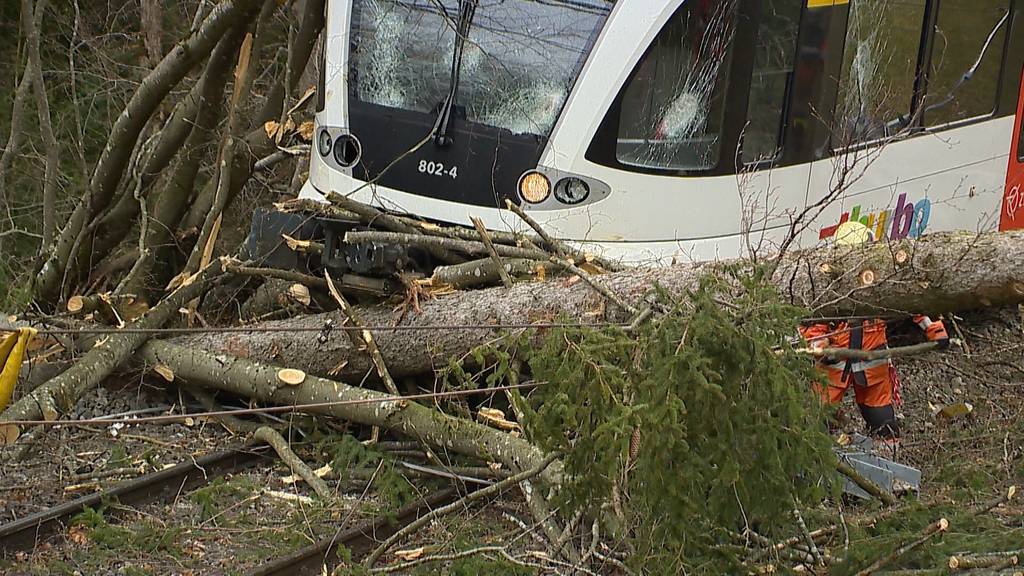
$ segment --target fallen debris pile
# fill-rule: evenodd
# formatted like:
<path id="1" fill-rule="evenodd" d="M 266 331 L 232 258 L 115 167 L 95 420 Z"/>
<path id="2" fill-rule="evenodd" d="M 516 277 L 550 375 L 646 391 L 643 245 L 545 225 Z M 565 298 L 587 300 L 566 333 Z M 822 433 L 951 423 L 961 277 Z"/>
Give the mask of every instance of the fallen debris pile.
<path id="1" fill-rule="evenodd" d="M 797 323 L 810 314 L 892 311 L 886 302 L 915 300 L 932 311 L 971 306 L 971 295 L 982 293 L 992 305 L 1024 300 L 1023 279 L 1008 271 L 978 270 L 967 249 L 1019 259 L 1018 234 L 934 235 L 901 245 L 794 252 L 770 267 L 737 261 L 611 272 L 582 251 L 563 261 L 567 248 L 546 238 L 539 226 L 534 237 L 494 235 L 491 255 L 472 266 L 505 266 L 501 252 L 532 243 L 531 278 L 493 275 L 492 282 L 513 285 L 464 292 L 430 278 L 409 283 L 408 311 L 373 303 L 352 306 L 331 279 L 278 271 L 241 275 L 248 282 L 283 275 L 303 287 L 303 306 L 339 309 L 260 323 L 190 328 L 176 311 L 240 277 L 235 271 L 252 265 L 218 258 L 153 307 L 121 327 L 95 324 L 119 314 L 96 314 L 37 322 L 48 359 L 83 351 L 70 369 L 22 396 L 1 417 L 6 443 L 15 442 L 36 420 L 58 422 L 84 393 L 115 372 L 143 368 L 150 380 L 194 394 L 212 412 L 187 416 L 191 421 L 223 417 L 209 392 L 343 421 L 372 442 L 413 440 L 434 466 L 482 471 L 494 466 L 514 472 L 490 491 L 473 492 L 452 511 L 507 487 L 520 486 L 547 541 L 551 558 L 577 566 L 629 565 L 633 568 L 715 562 L 722 569 L 759 571 L 777 563 L 817 566 L 852 562 L 835 551 L 835 519 L 820 506 L 836 476 L 830 440 L 820 427 L 822 409 L 807 389 L 816 376 L 813 365 L 790 337 Z M 333 491 L 316 472 L 291 450 L 278 432 L 263 426 L 254 436 L 272 444 L 291 469 L 328 502 Z M 465 238 L 476 231 L 419 225 L 420 230 L 391 240 L 450 239 L 453 259 L 481 249 Z M 904 547 L 876 561 L 879 567 L 892 563 L 948 529 L 943 520 Z M 392 218 L 346 199 L 343 208 L 378 223 Z M 857 478 L 888 507 L 906 508 L 888 492 Z M 367 558 L 371 568 L 397 540 L 392 538 Z M 252 429 L 243 412 L 230 414 L 235 430 Z M 113 309 L 111 297 L 75 299 L 96 300 Z M 827 528 L 811 528 L 824 517 Z M 158 416 L 171 422 L 187 417 Z"/>
<path id="2" fill-rule="evenodd" d="M 65 540 L 112 556 L 84 572 L 108 570 L 129 545 L 150 555 L 178 544 L 201 567 L 206 529 L 230 518 L 226 540 L 271 531 L 256 547 L 268 554 L 311 547 L 339 574 L 385 573 L 499 562 L 510 573 L 767 573 L 870 574 L 888 570 L 1000 570 L 1017 566 L 1023 535 L 1015 486 L 1024 480 L 1020 394 L 1022 344 L 1019 319 L 1011 337 L 978 343 L 959 333 L 963 356 L 989 354 L 1012 375 L 984 383 L 999 401 L 966 397 L 968 383 L 937 391 L 951 376 L 920 378 L 906 391 L 932 412 L 911 414 L 920 444 L 908 453 L 937 477 L 918 498 L 879 486 L 838 461 L 824 423 L 830 416 L 810 390 L 820 376 L 797 332 L 800 322 L 861 315 L 900 318 L 1011 308 L 1024 302 L 1024 232 L 934 234 L 889 244 L 823 247 L 730 261 L 633 268 L 553 237 L 516 204 L 506 203 L 508 230 L 438 225 L 329 192 L 325 204 L 295 199 L 313 132 L 316 67 L 309 64 L 324 25 L 325 1 L 226 0 L 197 6 L 178 43 L 163 56 L 160 41 L 147 45 L 149 64 L 141 68 L 92 163 L 81 157 L 78 177 L 54 178 L 52 156 L 47 156 L 47 205 L 59 180 L 78 187 L 62 227 L 50 205 L 23 313 L 0 326 L 20 334 L 5 341 L 0 393 L 11 401 L 0 414 L 1 471 L 14 475 L 25 460 L 57 470 L 44 480 L 21 475 L 0 490 L 19 495 L 14 517 L 33 507 L 26 494 L 51 490 L 37 509 L 115 479 L 160 472 L 170 461 L 189 462 L 204 446 L 268 444 L 285 464 L 242 481 L 232 478 L 183 496 L 189 534 L 160 519 L 176 507 L 136 511 L 137 530 L 114 525 L 105 507 L 85 509 L 73 520 Z M 401 246 L 426 257 L 400 270 L 361 275 L 331 265 L 332 242 L 285 231 L 270 238 L 296 265 L 277 269 L 240 239 L 232 211 L 252 213 L 246 186 L 258 175 L 272 192 L 255 201 L 301 219 L 318 214 L 345 223 L 342 246 Z M 331 538 L 347 528 L 368 494 L 374 505 L 372 527 L 381 526 L 393 511 L 434 507 L 355 557 Z M 466 510 L 482 510 L 508 530 L 471 540 L 430 532 Z M 129 388 L 139 391 L 129 409 L 109 413 L 92 405 L 99 387 Z M 910 362 L 938 355 L 928 344 L 870 352 Z M 844 475 L 873 497 L 858 502 L 840 494 Z M 44 79 L 37 55 L 26 63 L 25 79 Z M 40 22 L 46 3 L 25 1 L 25 14 Z M 284 532 L 259 522 L 273 508 Z M 849 351 L 824 350 L 817 355 L 851 358 Z M 64 445 L 88 436 L 81 451 Z M 28 80 L 18 89 L 23 109 Z M 127 431 L 149 425 L 147 436 Z"/>

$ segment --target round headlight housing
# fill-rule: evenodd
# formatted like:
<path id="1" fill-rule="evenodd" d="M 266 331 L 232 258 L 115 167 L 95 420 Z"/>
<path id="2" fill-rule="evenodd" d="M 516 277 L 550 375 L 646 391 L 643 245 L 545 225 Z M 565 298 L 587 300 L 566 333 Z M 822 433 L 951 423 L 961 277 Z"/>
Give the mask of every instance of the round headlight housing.
<path id="1" fill-rule="evenodd" d="M 323 157 L 327 157 L 331 153 L 333 145 L 333 140 L 328 130 L 324 129 L 319 132 L 318 145 L 319 152 Z"/>
<path id="2" fill-rule="evenodd" d="M 575 177 L 568 177 L 560 180 L 556 183 L 554 190 L 554 195 L 559 202 L 570 205 L 574 205 L 583 202 L 589 197 L 590 191 L 590 187 L 585 180 Z"/>
<path id="3" fill-rule="evenodd" d="M 359 140 L 354 136 L 350 134 L 342 134 L 334 141 L 334 158 L 337 163 L 345 168 L 349 168 L 355 165 L 359 161 L 361 154 L 361 146 Z"/>
<path id="4" fill-rule="evenodd" d="M 519 192 L 522 199 L 529 203 L 536 204 L 544 201 L 551 195 L 551 185 L 550 181 L 544 174 L 534 171 L 523 174 L 519 181 Z"/>

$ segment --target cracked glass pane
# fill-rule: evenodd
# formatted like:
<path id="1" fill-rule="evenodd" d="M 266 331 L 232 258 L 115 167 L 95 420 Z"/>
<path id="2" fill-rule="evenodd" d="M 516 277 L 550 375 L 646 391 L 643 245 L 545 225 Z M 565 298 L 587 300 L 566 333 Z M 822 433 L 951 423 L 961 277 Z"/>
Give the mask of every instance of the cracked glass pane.
<path id="1" fill-rule="evenodd" d="M 511 131 L 516 134 L 549 135 L 582 66 L 614 2 L 608 0 L 475 0 L 477 4 L 464 46 L 454 111 L 454 117 Z M 460 7 L 459 0 L 357 0 L 353 21 L 352 81 L 354 96 L 365 103 L 435 114 L 449 92 Z"/>
<path id="2" fill-rule="evenodd" d="M 844 60 L 835 115 L 833 142 L 837 148 L 856 143 L 879 139 L 893 134 L 903 128 L 911 110 L 926 0 L 854 0 L 851 4 L 844 54 Z"/>
<path id="3" fill-rule="evenodd" d="M 656 38 L 624 92 L 618 133 L 617 158 L 620 163 L 642 167 L 690 170 L 711 168 L 718 163 L 723 114 L 725 80 L 734 30 L 735 0 L 702 0 L 685 3 Z"/>
<path id="4" fill-rule="evenodd" d="M 748 112 L 742 147 L 742 159 L 746 163 L 774 159 L 778 153 L 788 81 L 794 66 L 801 9 L 801 4 L 787 0 L 769 0 L 763 4 L 748 105 Z"/>
<path id="5" fill-rule="evenodd" d="M 924 117 L 926 125 L 932 126 L 991 114 L 995 109 L 1007 29 L 1006 17 L 1009 10 L 1009 0 L 943 0 L 940 4 L 931 63 L 926 110 Z"/>

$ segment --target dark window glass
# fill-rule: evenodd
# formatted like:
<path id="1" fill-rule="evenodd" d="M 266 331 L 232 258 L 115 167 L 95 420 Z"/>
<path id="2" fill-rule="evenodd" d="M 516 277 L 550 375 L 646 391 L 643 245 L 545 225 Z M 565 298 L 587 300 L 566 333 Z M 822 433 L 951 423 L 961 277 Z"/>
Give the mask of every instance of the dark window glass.
<path id="1" fill-rule="evenodd" d="M 928 127 L 991 114 L 995 109 L 1008 22 L 1009 0 L 942 0 L 939 6 L 924 119 Z"/>
<path id="2" fill-rule="evenodd" d="M 463 48 L 455 113 L 470 121 L 523 134 L 547 136 L 552 129 L 585 60 L 612 7 L 611 0 L 535 1 L 529 0 L 490 1 L 477 3 Z M 449 93 L 456 42 L 457 19 L 462 5 L 458 0 L 355 0 L 351 38 L 351 94 L 363 103 L 435 114 Z"/>
<path id="3" fill-rule="evenodd" d="M 321 112 L 325 109 L 326 103 L 326 42 L 323 34 L 318 40 L 316 67 L 317 71 L 316 106 L 316 112 Z"/>
<path id="4" fill-rule="evenodd" d="M 836 148 L 893 135 L 905 126 L 911 111 L 926 0 L 853 0 L 848 7 L 850 11 L 844 51 L 842 72 L 832 134 L 833 144 Z"/>
<path id="5" fill-rule="evenodd" d="M 687 170 L 699 170 L 714 167 L 718 162 L 724 107 L 724 92 L 734 28 L 736 0 L 691 0 L 683 5 L 659 34 L 626 87 L 623 95 L 617 137 L 616 158 L 620 163 L 645 168 Z"/>
<path id="6" fill-rule="evenodd" d="M 741 159 L 745 162 L 773 159 L 778 155 L 789 78 L 794 68 L 801 4 L 790 0 L 769 0 L 763 5 L 748 106 L 747 124 L 744 131 Z"/>

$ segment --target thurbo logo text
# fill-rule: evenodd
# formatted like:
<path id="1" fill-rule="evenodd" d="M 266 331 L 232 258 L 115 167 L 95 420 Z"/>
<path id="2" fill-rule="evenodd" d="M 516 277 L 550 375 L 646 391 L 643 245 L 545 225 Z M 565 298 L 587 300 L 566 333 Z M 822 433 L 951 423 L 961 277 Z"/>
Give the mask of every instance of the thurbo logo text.
<path id="1" fill-rule="evenodd" d="M 819 239 L 825 239 L 833 236 L 839 226 L 849 221 L 859 221 L 873 231 L 875 240 L 889 239 L 893 241 L 903 239 L 908 237 L 915 238 L 923 233 L 929 221 L 931 204 L 927 198 L 923 198 L 915 204 L 907 201 L 907 193 L 899 194 L 895 209 L 887 209 L 880 212 L 861 214 L 861 205 L 854 206 L 850 211 L 842 214 L 838 223 L 821 229 L 819 235 Z"/>

